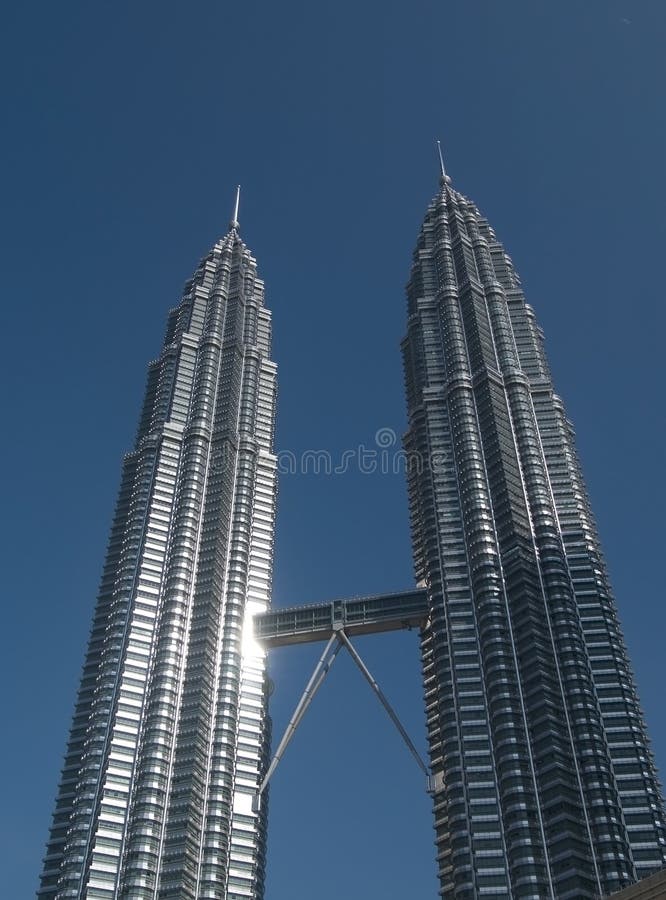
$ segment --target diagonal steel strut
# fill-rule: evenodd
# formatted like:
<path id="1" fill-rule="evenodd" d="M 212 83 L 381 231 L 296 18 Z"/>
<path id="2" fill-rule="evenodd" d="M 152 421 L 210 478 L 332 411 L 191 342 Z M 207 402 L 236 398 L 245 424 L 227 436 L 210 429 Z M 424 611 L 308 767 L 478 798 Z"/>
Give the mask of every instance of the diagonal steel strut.
<path id="1" fill-rule="evenodd" d="M 290 720 L 283 736 L 274 755 L 264 778 L 255 797 L 255 805 L 258 806 L 261 796 L 296 730 L 303 716 L 322 683 L 339 651 L 342 647 L 342 643 L 338 642 L 331 652 L 331 648 L 338 638 L 335 632 L 330 638 L 319 660 Z"/>
<path id="2" fill-rule="evenodd" d="M 262 795 L 305 713 L 328 673 L 335 658 L 342 647 L 346 647 L 355 662 L 382 704 L 426 778 L 427 790 L 431 792 L 431 779 L 427 767 L 380 687 L 367 668 L 342 627 L 338 626 L 330 638 L 297 705 L 260 786 L 253 800 L 253 811 L 258 812 L 260 808 Z M 331 646 L 337 641 L 336 646 Z"/>
<path id="3" fill-rule="evenodd" d="M 402 737 L 408 748 L 414 757 L 417 763 L 428 779 L 429 774 L 428 769 L 417 750 L 383 692 L 363 662 L 359 654 L 351 643 L 344 630 L 340 629 L 337 633 L 341 642 L 344 643 L 355 662 L 375 693 Z"/>

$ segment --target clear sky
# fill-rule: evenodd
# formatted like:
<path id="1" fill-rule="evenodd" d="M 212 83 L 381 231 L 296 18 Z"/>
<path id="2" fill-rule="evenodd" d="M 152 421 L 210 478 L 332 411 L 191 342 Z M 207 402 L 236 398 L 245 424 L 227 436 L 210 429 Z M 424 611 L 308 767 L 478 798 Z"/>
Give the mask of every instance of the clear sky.
<path id="1" fill-rule="evenodd" d="M 2 114 L 0 210 L 3 304 L 2 563 L 4 604 L 0 653 L 2 705 L 1 894 L 11 900 L 29 897 L 36 884 L 124 453 L 132 444 L 148 361 L 159 353 L 167 310 L 178 302 L 183 282 L 229 221 L 235 184 L 242 183 L 241 230 L 266 280 L 280 380 L 277 446 L 280 451 L 373 447 L 378 428 L 403 432 L 405 418 L 399 347 L 405 319 L 403 290 L 421 218 L 438 182 L 433 140 L 440 136 L 455 186 L 476 201 L 511 254 L 544 331 L 556 383 L 577 429 L 579 445 L 659 766 L 666 774 L 666 726 L 664 722 L 664 277 L 666 6 L 662 0 L 382 0 L 319 2 L 67 0 L 5 6 L 0 31 Z M 340 657 L 273 779 L 266 900 L 436 897 L 430 809 L 421 774 L 349 659 Z M 346 475 L 284 475 L 280 485 L 274 601 L 282 605 L 409 587 L 412 579 L 405 487 L 401 475 L 362 474 L 354 465 Z M 415 634 L 370 637 L 357 644 L 421 748 L 425 742 Z M 318 655 L 318 647 L 276 651 L 272 659 L 274 733 L 280 734 Z"/>

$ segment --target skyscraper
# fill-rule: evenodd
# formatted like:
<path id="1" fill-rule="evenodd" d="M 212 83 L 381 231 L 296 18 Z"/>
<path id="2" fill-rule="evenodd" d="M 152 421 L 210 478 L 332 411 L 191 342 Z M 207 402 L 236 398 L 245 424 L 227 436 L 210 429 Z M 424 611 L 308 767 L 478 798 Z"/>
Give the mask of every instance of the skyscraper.
<path id="1" fill-rule="evenodd" d="M 271 323 L 255 261 L 238 234 L 238 198 L 229 231 L 203 259 L 169 318 L 161 356 L 149 366 L 146 392 L 134 449 L 127 455 L 66 755 L 39 893 L 41 898 L 256 898 L 263 894 L 266 812 L 252 812 L 252 797 L 268 751 L 264 657 L 246 630 L 247 612 L 266 608 L 271 577 L 276 461 L 272 451 L 276 369 L 270 358 Z"/>
<path id="2" fill-rule="evenodd" d="M 664 805 L 574 444 L 574 432 L 552 383 L 540 331 L 509 257 L 476 206 L 453 188 L 442 163 L 440 189 L 428 208 L 416 246 L 408 289 L 408 327 L 403 346 L 408 408 L 409 493 L 416 575 L 430 593 L 431 618 L 422 638 L 427 726 L 434 784 L 435 824 L 441 891 L 444 897 L 587 898 L 603 896 L 665 864 Z"/>
<path id="3" fill-rule="evenodd" d="M 485 897 L 576 900 L 606 896 L 666 863 L 664 805 L 568 420 L 549 373 L 541 334 L 509 258 L 477 208 L 453 188 L 442 164 L 440 190 L 429 206 L 419 237 L 408 287 L 408 329 L 403 345 L 408 405 L 408 480 L 417 590 L 269 612 L 277 461 L 272 449 L 276 370 L 270 358 L 271 323 L 254 259 L 239 236 L 238 199 L 228 233 L 202 261 L 169 318 L 162 354 L 151 366 L 134 450 L 127 455 L 38 896 L 45 900 L 234 900 L 263 898 L 268 779 L 341 646 L 349 650 L 421 766 L 433 797 L 440 893 L 451 900 Z M 430 764 L 429 771 L 351 643 L 350 636 L 402 627 L 420 627 Z M 265 646 L 329 640 L 270 766 Z"/>

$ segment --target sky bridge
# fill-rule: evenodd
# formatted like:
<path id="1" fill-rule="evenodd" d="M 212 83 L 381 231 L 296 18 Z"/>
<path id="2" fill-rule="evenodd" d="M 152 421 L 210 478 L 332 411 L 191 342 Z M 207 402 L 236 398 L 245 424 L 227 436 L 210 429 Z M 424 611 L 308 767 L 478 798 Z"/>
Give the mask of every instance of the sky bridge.
<path id="1" fill-rule="evenodd" d="M 359 635 L 405 629 L 420 629 L 425 625 L 429 612 L 427 593 L 425 589 L 418 588 L 408 591 L 341 600 L 282 609 L 275 609 L 254 616 L 254 636 L 267 649 L 294 644 L 329 640 L 337 630 L 343 629 L 348 637 Z"/>
<path id="2" fill-rule="evenodd" d="M 347 650 L 379 700 L 426 778 L 426 789 L 432 793 L 434 783 L 428 768 L 403 726 L 393 708 L 349 639 L 353 636 L 404 629 L 425 628 L 429 614 L 429 600 L 425 589 L 417 588 L 408 591 L 273 610 L 255 615 L 253 619 L 255 639 L 267 649 L 307 642 L 327 641 L 325 648 L 299 701 L 253 801 L 253 809 L 259 812 L 263 794 L 277 766 L 312 700 L 326 677 L 339 651 L 343 648 Z"/>

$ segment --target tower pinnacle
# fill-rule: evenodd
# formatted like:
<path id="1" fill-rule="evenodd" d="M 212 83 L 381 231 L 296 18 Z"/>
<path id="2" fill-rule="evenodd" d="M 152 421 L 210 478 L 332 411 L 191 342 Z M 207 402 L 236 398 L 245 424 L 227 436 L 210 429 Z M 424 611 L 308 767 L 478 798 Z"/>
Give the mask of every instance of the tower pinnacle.
<path id="1" fill-rule="evenodd" d="M 445 168 L 441 146 L 440 140 L 436 141 L 440 166 L 440 184 L 443 186 L 451 183 L 451 179 L 448 175 Z"/>
<path id="2" fill-rule="evenodd" d="M 236 191 L 235 203 L 232 218 L 229 224 L 230 230 L 238 230 L 240 226 L 239 225 L 238 217 L 239 213 L 240 191 L 240 185 L 238 185 Z"/>

